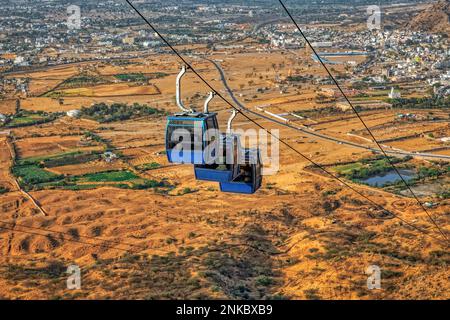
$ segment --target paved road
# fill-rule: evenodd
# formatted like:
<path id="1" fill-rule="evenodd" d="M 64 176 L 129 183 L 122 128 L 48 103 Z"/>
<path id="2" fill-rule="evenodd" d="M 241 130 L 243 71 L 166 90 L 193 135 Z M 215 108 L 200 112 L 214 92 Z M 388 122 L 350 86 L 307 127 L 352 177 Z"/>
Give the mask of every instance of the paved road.
<path id="1" fill-rule="evenodd" d="M 219 63 L 213 60 L 204 57 L 202 58 L 214 64 L 219 73 L 225 88 L 234 102 L 241 110 L 267 120 L 278 124 L 301 132 L 307 135 L 313 136 L 317 138 L 333 142 L 341 145 L 345 145 L 360 149 L 378 153 L 382 153 L 378 148 L 374 148 L 333 137 L 315 132 L 314 131 L 298 127 L 275 119 L 257 112 L 251 110 L 246 107 L 235 97 L 233 92 L 227 82 L 225 74 Z M 385 148 L 384 150 L 388 154 L 396 156 L 410 156 L 418 158 L 431 159 L 450 160 L 450 156 L 436 154 L 404 151 L 400 150 L 390 150 Z"/>

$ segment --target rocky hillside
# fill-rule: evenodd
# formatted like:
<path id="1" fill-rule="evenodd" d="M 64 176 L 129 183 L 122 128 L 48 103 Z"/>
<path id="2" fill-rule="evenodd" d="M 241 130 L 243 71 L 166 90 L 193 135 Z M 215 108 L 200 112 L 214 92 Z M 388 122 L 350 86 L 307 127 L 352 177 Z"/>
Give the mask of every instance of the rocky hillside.
<path id="1" fill-rule="evenodd" d="M 450 0 L 441 0 L 431 5 L 422 12 L 416 16 L 408 23 L 407 27 L 410 29 L 420 31 L 441 32 L 450 33 Z"/>

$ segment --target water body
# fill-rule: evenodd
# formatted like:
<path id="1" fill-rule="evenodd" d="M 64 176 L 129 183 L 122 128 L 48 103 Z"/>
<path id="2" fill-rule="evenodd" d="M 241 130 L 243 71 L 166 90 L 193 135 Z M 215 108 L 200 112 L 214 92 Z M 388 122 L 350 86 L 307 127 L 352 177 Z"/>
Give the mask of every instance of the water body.
<path id="1" fill-rule="evenodd" d="M 382 187 L 389 183 L 394 183 L 400 181 L 401 179 L 394 169 L 382 175 L 379 175 L 368 178 L 364 180 L 362 180 L 362 182 L 371 186 Z M 403 170 L 399 170 L 400 173 L 406 182 L 416 177 L 416 173 L 412 170 L 405 169 Z"/>
<path id="2" fill-rule="evenodd" d="M 323 57 L 320 57 L 321 61 L 327 64 L 332 64 L 336 65 L 339 64 L 343 64 L 343 62 L 337 61 L 332 61 Z M 319 60 L 315 54 L 312 54 L 312 58 L 315 62 L 319 62 Z"/>

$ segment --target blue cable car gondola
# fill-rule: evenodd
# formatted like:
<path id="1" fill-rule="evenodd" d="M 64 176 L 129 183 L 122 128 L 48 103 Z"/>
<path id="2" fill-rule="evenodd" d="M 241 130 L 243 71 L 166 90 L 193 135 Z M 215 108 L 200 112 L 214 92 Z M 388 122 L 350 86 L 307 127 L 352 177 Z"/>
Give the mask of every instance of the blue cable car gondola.
<path id="1" fill-rule="evenodd" d="M 196 112 L 183 106 L 181 99 L 181 80 L 187 69 L 183 66 L 181 71 L 177 77 L 176 84 L 176 101 L 178 106 L 183 112 L 168 117 L 166 129 L 166 155 L 170 163 L 179 163 L 202 164 L 211 163 L 216 160 L 218 154 L 213 147 L 211 155 L 206 151 L 209 144 L 215 142 L 219 135 L 218 130 L 217 113 L 209 113 L 208 109 L 208 105 L 213 97 L 213 93 L 211 93 L 205 103 L 203 112 Z"/>
<path id="2" fill-rule="evenodd" d="M 221 136 L 220 140 L 218 161 L 212 164 L 195 165 L 194 168 L 195 176 L 197 180 L 221 182 L 229 182 L 235 179 L 240 173 L 240 169 L 239 160 L 242 156 L 242 150 L 239 136 L 231 133 L 231 123 L 236 115 L 236 111 L 233 109 L 233 113 L 228 122 L 227 134 Z"/>
<path id="3" fill-rule="evenodd" d="M 233 181 L 225 182 L 220 183 L 220 191 L 225 192 L 247 194 L 252 194 L 258 190 L 261 186 L 262 182 L 262 169 L 260 156 L 259 149 L 245 149 L 245 164 L 240 164 L 240 174 Z"/>
<path id="4" fill-rule="evenodd" d="M 166 129 L 166 155 L 170 163 L 187 163 L 194 164 L 195 175 L 197 180 L 215 181 L 219 182 L 221 191 L 234 193 L 251 194 L 255 192 L 262 186 L 262 168 L 259 149 L 242 149 L 239 136 L 231 133 L 231 123 L 236 115 L 235 110 L 228 123 L 227 135 L 220 135 L 217 119 L 217 114 L 208 112 L 208 105 L 215 95 L 211 92 L 205 102 L 203 112 L 198 112 L 194 110 L 185 108 L 181 100 L 181 80 L 187 69 L 183 67 L 176 80 L 176 102 L 182 112 L 168 117 Z"/>

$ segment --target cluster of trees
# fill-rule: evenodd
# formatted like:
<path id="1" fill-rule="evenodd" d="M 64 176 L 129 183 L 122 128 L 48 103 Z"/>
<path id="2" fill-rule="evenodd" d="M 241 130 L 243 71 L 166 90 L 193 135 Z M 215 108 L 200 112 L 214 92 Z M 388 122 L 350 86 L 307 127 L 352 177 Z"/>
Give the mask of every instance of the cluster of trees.
<path id="1" fill-rule="evenodd" d="M 333 212 L 334 210 L 338 209 L 341 205 L 341 204 L 339 200 L 324 200 L 322 204 L 322 208 L 324 209 L 325 213 L 329 214 Z"/>
<path id="2" fill-rule="evenodd" d="M 166 181 L 161 181 L 151 180 L 145 179 L 144 182 L 140 183 L 134 183 L 131 189 L 143 190 L 150 189 L 160 189 L 158 188 L 167 189 L 173 189 L 174 186 L 173 186 L 169 183 Z"/>
<path id="3" fill-rule="evenodd" d="M 382 161 L 387 161 L 385 156 L 383 155 L 376 155 L 378 156 L 362 159 L 360 162 L 364 164 L 371 164 L 375 162 Z M 395 164 L 403 162 L 407 162 L 413 159 L 413 157 L 412 156 L 408 156 L 401 158 L 390 156 L 389 159 L 392 164 Z"/>
<path id="4" fill-rule="evenodd" d="M 109 142 L 109 141 L 103 138 L 99 135 L 90 131 L 85 131 L 84 133 L 84 137 L 86 138 L 90 138 L 90 139 L 99 143 L 104 143 L 108 144 Z"/>
<path id="5" fill-rule="evenodd" d="M 438 196 L 441 197 L 443 199 L 450 199 L 450 192 L 446 191 L 442 193 Z"/>
<path id="6" fill-rule="evenodd" d="M 155 72 L 148 76 L 149 79 L 157 79 L 165 77 L 169 75 L 169 74 L 162 72 Z"/>
<path id="7" fill-rule="evenodd" d="M 121 81 L 134 82 L 138 82 L 143 83 L 149 80 L 162 78 L 168 76 L 168 74 L 166 73 L 161 72 L 157 72 L 149 74 L 144 74 L 140 72 L 138 73 L 132 73 L 116 74 L 114 77 Z"/>
<path id="8" fill-rule="evenodd" d="M 391 164 L 386 159 L 375 158 L 377 159 L 365 159 L 360 162 L 367 165 L 367 166 L 357 169 L 353 169 L 345 176 L 350 179 L 357 181 L 364 180 L 373 176 L 380 175 L 384 174 L 392 170 Z M 410 159 L 404 158 L 406 159 L 394 158 L 390 158 L 392 164 L 408 161 Z"/>
<path id="9" fill-rule="evenodd" d="M 74 88 L 82 86 L 91 85 L 97 85 L 102 84 L 109 83 L 109 81 L 100 77 L 96 76 L 93 76 L 85 74 L 81 74 L 77 76 L 75 76 L 64 81 L 60 86 L 60 88 Z"/>
<path id="10" fill-rule="evenodd" d="M 418 108 L 422 109 L 441 108 L 450 108 L 450 97 L 423 97 L 421 98 L 406 98 L 390 99 L 389 102 L 392 103 L 393 108 L 412 108 L 410 109 Z"/>
<path id="11" fill-rule="evenodd" d="M 149 79 L 142 73 L 127 73 L 125 74 L 116 74 L 115 77 L 116 78 L 121 81 L 136 82 L 145 82 Z"/>
<path id="12" fill-rule="evenodd" d="M 136 103 L 130 106 L 126 104 L 120 103 L 114 103 L 110 105 L 103 103 L 93 104 L 91 107 L 82 107 L 81 112 L 82 116 L 88 118 L 95 120 L 101 123 L 104 123 L 117 121 L 121 121 L 144 116 L 149 116 L 166 114 L 166 112 L 149 106 L 145 104 L 143 105 Z"/>
<path id="13" fill-rule="evenodd" d="M 3 194 L 9 192 L 9 189 L 5 187 L 1 186 L 0 187 L 0 194 Z"/>
<path id="14" fill-rule="evenodd" d="M 357 81 L 355 82 L 350 86 L 354 89 L 359 90 L 364 90 L 369 88 L 369 83 L 362 81 Z"/>
<path id="15" fill-rule="evenodd" d="M 48 113 L 41 111 L 32 112 L 32 111 L 20 110 L 13 115 L 7 115 L 4 122 L 0 123 L 0 127 L 2 126 L 10 128 L 24 127 L 26 126 L 37 125 L 53 121 L 63 113 Z"/>
<path id="16" fill-rule="evenodd" d="M 287 81 L 292 82 L 307 82 L 311 80 L 312 78 L 312 76 L 305 76 L 299 75 L 295 75 L 293 76 L 288 76 L 286 79 Z"/>
<path id="17" fill-rule="evenodd" d="M 294 111 L 295 114 L 302 116 L 312 117 L 312 116 L 333 115 L 343 115 L 347 113 L 352 113 L 353 111 L 352 110 L 348 110 L 344 111 L 340 108 L 338 108 L 334 106 L 325 106 L 327 107 L 320 108 L 316 108 L 305 110 Z M 357 111 L 361 111 L 364 109 L 359 105 L 354 105 L 354 106 Z"/>
<path id="18" fill-rule="evenodd" d="M 148 163 L 141 165 L 140 165 L 136 167 L 138 170 L 149 170 L 156 169 L 161 167 L 161 164 L 160 164 L 156 162 L 151 162 L 153 163 Z"/>
<path id="19" fill-rule="evenodd" d="M 448 167 L 440 169 L 441 168 L 431 167 L 423 167 L 419 168 L 418 172 L 418 176 L 420 179 L 431 178 L 435 178 L 446 173 L 450 173 L 450 166 L 448 166 Z"/>

